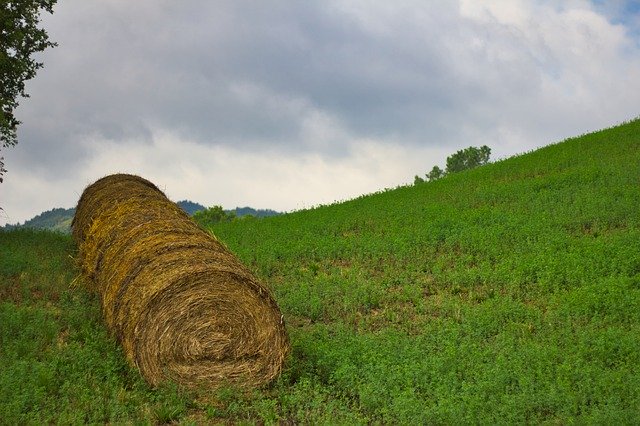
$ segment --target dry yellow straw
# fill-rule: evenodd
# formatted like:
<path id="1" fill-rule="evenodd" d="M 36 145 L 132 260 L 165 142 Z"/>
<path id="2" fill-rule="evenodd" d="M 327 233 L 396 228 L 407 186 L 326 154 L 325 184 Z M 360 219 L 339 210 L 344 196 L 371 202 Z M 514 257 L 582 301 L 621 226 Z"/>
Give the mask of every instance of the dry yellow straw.
<path id="1" fill-rule="evenodd" d="M 138 176 L 119 174 L 105 177 L 86 188 L 79 201 L 72 226 L 73 236 L 79 246 L 79 259 L 83 274 L 101 296 L 105 323 L 120 342 L 129 361 L 138 367 L 144 378 L 154 386 L 168 378 L 189 387 L 200 386 L 215 388 L 225 384 L 253 387 L 268 383 L 280 373 L 289 345 L 280 310 L 268 290 L 237 259 L 232 253 L 212 236 L 201 230 L 176 204 L 172 202 L 152 183 Z"/>

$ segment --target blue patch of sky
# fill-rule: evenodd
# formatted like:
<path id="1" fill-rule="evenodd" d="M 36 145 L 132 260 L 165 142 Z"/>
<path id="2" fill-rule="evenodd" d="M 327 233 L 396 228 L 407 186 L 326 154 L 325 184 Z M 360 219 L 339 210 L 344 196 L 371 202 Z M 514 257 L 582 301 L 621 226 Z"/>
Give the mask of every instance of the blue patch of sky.
<path id="1" fill-rule="evenodd" d="M 636 48 L 640 48 L 640 0 L 590 0 L 595 7 L 596 11 L 606 16 L 611 23 L 625 26 L 628 37 L 633 40 Z"/>

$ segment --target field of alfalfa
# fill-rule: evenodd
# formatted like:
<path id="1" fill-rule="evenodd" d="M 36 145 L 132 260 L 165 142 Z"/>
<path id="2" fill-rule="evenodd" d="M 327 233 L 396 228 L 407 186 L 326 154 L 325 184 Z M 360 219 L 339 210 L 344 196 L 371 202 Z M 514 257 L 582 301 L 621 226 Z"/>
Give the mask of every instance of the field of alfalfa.
<path id="1" fill-rule="evenodd" d="M 68 236 L 23 230 L 0 234 L 0 423 L 259 423 L 366 424 L 566 423 L 633 424 L 640 422 L 640 120 L 567 141 L 437 181 L 361 197 L 351 201 L 266 219 L 248 219 L 217 225 L 212 231 L 271 288 L 287 322 L 293 350 L 282 376 L 268 388 L 245 393 L 228 387 L 213 394 L 185 391 L 169 384 L 153 390 L 125 362 L 120 349 L 104 328 L 97 297 L 72 284 L 78 273 L 74 266 L 75 247 Z"/>

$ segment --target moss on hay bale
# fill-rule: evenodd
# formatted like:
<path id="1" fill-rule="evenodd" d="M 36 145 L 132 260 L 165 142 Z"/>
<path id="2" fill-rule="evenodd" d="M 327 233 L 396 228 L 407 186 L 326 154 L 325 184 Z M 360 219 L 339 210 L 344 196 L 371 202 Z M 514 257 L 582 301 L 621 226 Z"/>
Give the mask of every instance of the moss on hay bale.
<path id="1" fill-rule="evenodd" d="M 72 227 L 73 236 L 79 246 L 80 267 L 87 280 L 101 296 L 105 322 L 122 345 L 129 361 L 138 368 L 147 382 L 156 385 L 167 379 L 189 386 L 204 386 L 214 388 L 227 383 L 248 387 L 260 386 L 269 382 L 279 374 L 289 349 L 288 340 L 280 311 L 269 291 L 213 236 L 202 231 L 176 204 L 172 202 L 152 183 L 138 176 L 119 174 L 105 177 L 86 188 L 79 201 Z"/>

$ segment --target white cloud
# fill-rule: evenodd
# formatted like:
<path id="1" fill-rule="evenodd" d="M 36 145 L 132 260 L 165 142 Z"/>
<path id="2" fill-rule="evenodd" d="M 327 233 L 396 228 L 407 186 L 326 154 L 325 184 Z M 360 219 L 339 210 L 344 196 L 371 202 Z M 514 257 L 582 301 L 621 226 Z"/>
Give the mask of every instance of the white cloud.
<path id="1" fill-rule="evenodd" d="M 74 177 L 59 180 L 55 186 L 46 181 L 23 170 L 16 170 L 11 176 L 22 184 L 4 186 L 3 200 L 8 207 L 4 218 L 7 223 L 14 223 L 23 217 L 28 218 L 56 206 L 73 207 L 85 187 L 102 176 L 118 172 L 138 174 L 154 182 L 174 201 L 188 199 L 208 206 L 219 205 L 229 208 L 246 206 L 291 211 L 348 199 L 385 188 L 412 182 L 413 174 L 423 174 L 433 165 L 442 164 L 448 152 L 442 148 L 417 148 L 410 152 L 400 146 L 373 140 L 359 140 L 352 144 L 351 156 L 344 158 L 330 158 L 314 153 L 304 153 L 283 157 L 277 153 L 244 151 L 225 146 L 210 146 L 197 143 L 167 132 L 153 135 L 152 142 L 131 140 L 123 144 L 94 137 L 85 141 L 92 153 L 91 158 L 81 164 Z M 323 133 L 323 129 L 315 129 L 318 133 Z"/>
<path id="2" fill-rule="evenodd" d="M 272 208 L 288 211 L 350 198 L 386 187 L 412 181 L 412 171 L 419 173 L 426 171 L 425 162 L 441 162 L 445 155 L 442 149 L 420 149 L 411 153 L 396 146 L 370 140 L 363 140 L 353 144 L 352 157 L 334 160 L 314 153 L 305 153 L 284 157 L 276 153 L 260 152 L 248 152 L 224 146 L 209 146 L 187 141 L 168 132 L 155 135 L 153 144 L 129 143 L 124 153 L 120 144 L 110 143 L 101 143 L 96 155 L 83 168 L 83 176 L 99 176 L 116 172 L 127 172 L 139 174 L 153 181 L 174 200 L 188 199 L 208 205 L 222 205 L 227 208 L 249 205 L 256 208 Z"/>

